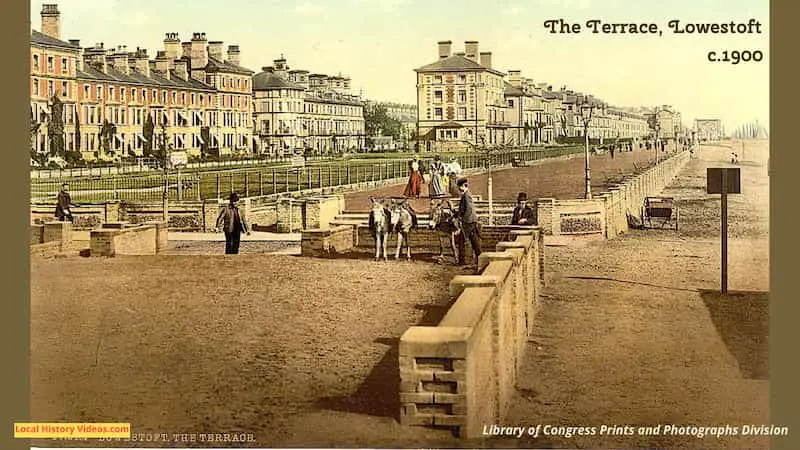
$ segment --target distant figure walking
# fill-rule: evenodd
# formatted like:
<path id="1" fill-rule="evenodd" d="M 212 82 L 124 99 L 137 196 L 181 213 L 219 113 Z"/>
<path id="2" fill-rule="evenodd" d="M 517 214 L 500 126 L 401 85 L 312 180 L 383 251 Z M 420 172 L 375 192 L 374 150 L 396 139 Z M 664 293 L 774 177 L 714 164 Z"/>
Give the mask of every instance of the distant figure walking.
<path id="1" fill-rule="evenodd" d="M 60 191 L 57 196 L 57 202 L 55 210 L 55 217 L 62 222 L 68 220 L 72 223 L 74 219 L 71 210 L 72 203 L 70 194 L 68 193 L 69 187 L 68 183 L 63 183 Z"/>
<path id="2" fill-rule="evenodd" d="M 458 265 L 465 266 L 465 260 L 466 240 L 469 239 L 474 255 L 474 265 L 477 269 L 478 262 L 478 258 L 481 253 L 481 247 L 480 232 L 478 226 L 478 219 L 473 200 L 469 192 L 468 180 L 462 179 L 457 182 L 461 197 L 459 205 L 458 215 L 461 221 L 461 228 L 462 232 L 458 235 Z"/>
<path id="3" fill-rule="evenodd" d="M 239 252 L 241 233 L 245 232 L 248 235 L 250 235 L 249 227 L 245 219 L 241 215 L 237 205 L 239 198 L 236 192 L 230 194 L 229 199 L 229 203 L 223 208 L 218 217 L 216 224 L 217 228 L 224 231 L 226 243 L 225 250 L 225 254 L 238 254 Z"/>
<path id="4" fill-rule="evenodd" d="M 408 183 L 404 191 L 404 196 L 411 198 L 419 198 L 421 194 L 421 188 L 423 181 L 421 170 L 421 165 L 416 155 L 409 162 L 409 178 Z"/>
<path id="5" fill-rule="evenodd" d="M 429 197 L 432 199 L 439 199 L 445 197 L 445 186 L 443 182 L 443 178 L 445 175 L 445 165 L 442 163 L 440 155 L 436 155 L 434 161 L 430 166 L 430 176 Z"/>

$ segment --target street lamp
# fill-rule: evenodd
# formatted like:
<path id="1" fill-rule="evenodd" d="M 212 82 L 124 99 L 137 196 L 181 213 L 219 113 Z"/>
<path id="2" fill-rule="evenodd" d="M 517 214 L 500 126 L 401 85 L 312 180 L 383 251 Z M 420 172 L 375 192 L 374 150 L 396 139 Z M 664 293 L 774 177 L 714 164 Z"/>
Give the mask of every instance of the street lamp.
<path id="1" fill-rule="evenodd" d="M 657 121 L 654 126 L 655 134 L 654 151 L 655 149 L 655 160 L 656 166 L 659 162 L 659 135 L 660 125 Z"/>
<path id="2" fill-rule="evenodd" d="M 583 120 L 585 141 L 585 199 L 591 199 L 591 183 L 589 157 L 589 141 L 588 130 L 592 117 L 594 109 L 594 105 L 587 102 L 584 102 L 580 107 L 581 116 Z"/>

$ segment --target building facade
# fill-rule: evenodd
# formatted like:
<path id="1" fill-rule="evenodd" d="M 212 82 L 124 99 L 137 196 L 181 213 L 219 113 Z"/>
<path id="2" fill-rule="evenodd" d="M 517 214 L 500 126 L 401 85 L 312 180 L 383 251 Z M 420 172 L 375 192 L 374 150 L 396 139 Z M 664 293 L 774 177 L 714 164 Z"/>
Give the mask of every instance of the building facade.
<path id="1" fill-rule="evenodd" d="M 157 147 L 163 142 L 173 150 L 185 151 L 191 155 L 223 155 L 252 150 L 252 100 L 251 71 L 238 66 L 239 46 L 229 46 L 227 60 L 222 55 L 222 42 L 206 42 L 205 33 L 195 33 L 191 41 L 181 44 L 177 33 L 167 33 L 162 51 L 158 51 L 155 59 L 151 59 L 144 48 L 129 52 L 126 47 L 107 48 L 101 43 L 83 49 L 78 40 L 62 41 L 60 34 L 60 14 L 56 5 L 44 5 L 42 12 L 42 32 L 33 30 L 31 34 L 31 92 L 32 148 L 44 153 L 50 153 L 48 128 L 52 122 L 49 114 L 55 93 L 64 106 L 63 115 L 65 151 L 79 152 L 84 159 L 114 160 L 123 157 L 143 156 L 147 147 Z M 147 134 L 146 125 L 150 119 L 154 128 L 151 137 Z"/>
<path id="2" fill-rule="evenodd" d="M 584 136 L 584 126 L 580 106 L 588 102 L 595 105 L 587 132 L 592 139 L 606 139 L 639 138 L 647 136 L 649 132 L 646 117 L 627 108 L 613 107 L 591 96 L 564 89 L 554 91 L 551 85 L 523 77 L 520 70 L 509 70 L 507 74 L 492 68 L 491 52 L 478 52 L 478 41 L 465 41 L 465 51 L 452 54 L 452 41 L 439 41 L 438 46 L 438 60 L 414 70 L 417 74 L 417 108 L 420 137 L 426 150 L 469 150 L 477 147 L 526 146 L 553 143 L 563 138 Z"/>
<path id="3" fill-rule="evenodd" d="M 276 156 L 285 155 L 302 150 L 317 154 L 338 154 L 364 148 L 364 106 L 360 98 L 350 92 L 350 79 L 346 77 L 311 74 L 306 70 L 289 70 L 286 59 L 282 57 L 273 61 L 273 66 L 265 67 L 253 77 L 255 134 L 257 138 L 260 152 Z"/>
<path id="4" fill-rule="evenodd" d="M 465 52 L 452 54 L 452 41 L 440 41 L 437 61 L 416 69 L 417 79 L 417 115 L 420 140 L 428 150 L 467 150 L 482 146 L 502 145 L 511 134 L 509 130 L 511 125 L 506 113 L 504 73 L 491 68 L 491 52 L 479 52 L 478 41 L 465 41 Z"/>

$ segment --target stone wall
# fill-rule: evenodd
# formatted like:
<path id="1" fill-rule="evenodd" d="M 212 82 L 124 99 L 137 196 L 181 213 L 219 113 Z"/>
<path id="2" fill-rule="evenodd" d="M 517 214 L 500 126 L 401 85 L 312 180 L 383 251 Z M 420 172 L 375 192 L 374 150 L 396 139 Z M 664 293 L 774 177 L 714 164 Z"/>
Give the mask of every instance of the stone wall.
<path id="1" fill-rule="evenodd" d="M 538 226 L 548 235 L 568 235 L 609 239 L 628 231 L 627 213 L 639 218 L 645 197 L 656 195 L 668 185 L 690 159 L 690 153 L 685 151 L 674 155 L 638 175 L 624 178 L 621 183 L 617 184 L 590 200 L 560 200 L 549 198 L 538 199 L 535 203 L 535 207 Z"/>
<path id="2" fill-rule="evenodd" d="M 508 240 L 497 243 L 496 251 L 482 254 L 479 265 L 480 275 L 462 275 L 454 277 L 450 284 L 450 293 L 456 300 L 442 321 L 435 327 L 410 327 L 401 338 L 399 350 L 401 424 L 454 428 L 461 437 L 480 437 L 483 424 L 502 423 L 513 395 L 517 373 L 538 306 L 541 286 L 540 259 L 543 250 L 539 229 L 510 230 Z"/>
<path id="3" fill-rule="evenodd" d="M 103 256 L 112 257 L 118 255 L 153 255 L 165 248 L 168 237 L 166 228 L 163 223 L 152 223 L 144 225 L 137 225 L 114 228 L 102 228 L 90 231 L 90 256 Z"/>
<path id="4" fill-rule="evenodd" d="M 302 256 L 317 257 L 334 257 L 339 254 L 345 253 L 354 247 L 352 226 L 343 225 L 324 229 L 302 230 L 301 251 Z"/>

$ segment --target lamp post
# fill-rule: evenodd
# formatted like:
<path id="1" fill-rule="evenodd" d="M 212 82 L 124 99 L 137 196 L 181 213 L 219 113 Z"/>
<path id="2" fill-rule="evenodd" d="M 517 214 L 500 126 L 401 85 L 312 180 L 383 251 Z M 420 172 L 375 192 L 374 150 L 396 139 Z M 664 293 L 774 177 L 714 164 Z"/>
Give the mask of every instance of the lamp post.
<path id="1" fill-rule="evenodd" d="M 590 166 L 589 159 L 589 142 L 588 129 L 593 115 L 594 105 L 586 102 L 580 105 L 581 116 L 583 120 L 585 141 L 585 199 L 592 199 L 591 188 Z"/>
<path id="2" fill-rule="evenodd" d="M 657 121 L 654 126 L 655 134 L 654 151 L 655 149 L 655 160 L 656 166 L 659 162 L 659 135 L 660 125 Z"/>

